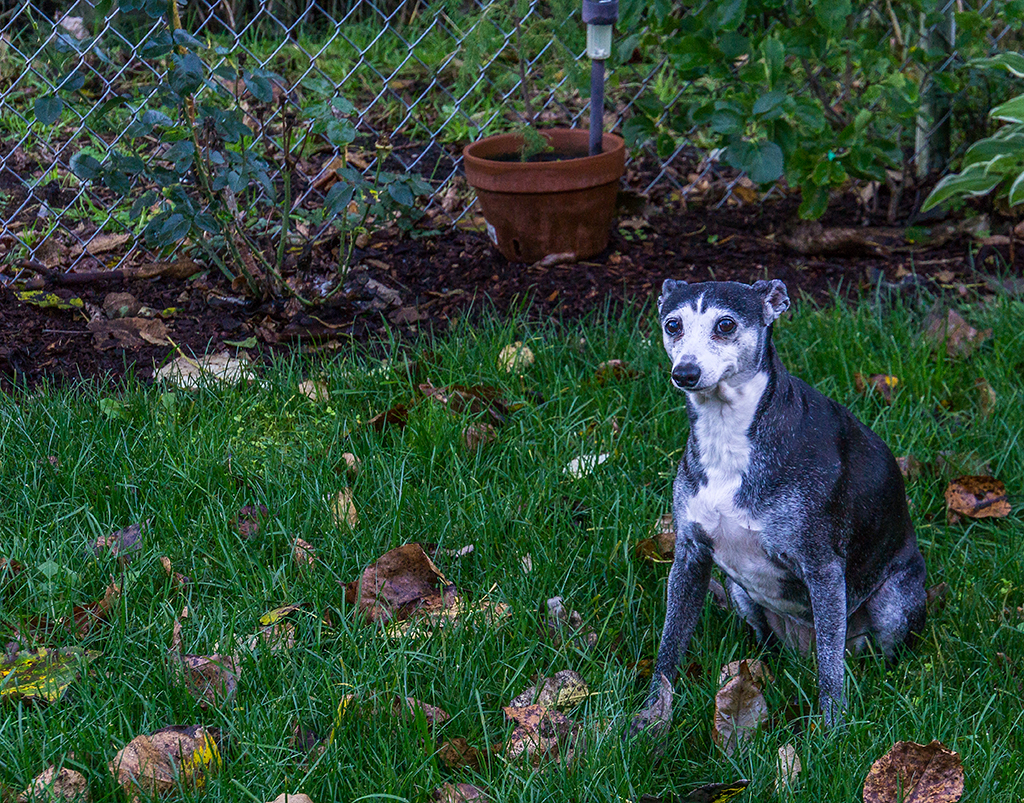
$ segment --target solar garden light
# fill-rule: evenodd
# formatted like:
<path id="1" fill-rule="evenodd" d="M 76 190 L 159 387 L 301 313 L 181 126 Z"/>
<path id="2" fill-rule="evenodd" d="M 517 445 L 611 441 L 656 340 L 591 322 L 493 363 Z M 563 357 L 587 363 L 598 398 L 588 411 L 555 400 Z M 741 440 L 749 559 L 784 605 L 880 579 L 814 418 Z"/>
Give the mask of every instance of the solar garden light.
<path id="1" fill-rule="evenodd" d="M 587 55 L 592 59 L 589 149 L 590 156 L 602 152 L 604 95 L 604 61 L 611 56 L 613 24 L 618 20 L 618 0 L 583 0 L 582 18 L 587 27 Z"/>

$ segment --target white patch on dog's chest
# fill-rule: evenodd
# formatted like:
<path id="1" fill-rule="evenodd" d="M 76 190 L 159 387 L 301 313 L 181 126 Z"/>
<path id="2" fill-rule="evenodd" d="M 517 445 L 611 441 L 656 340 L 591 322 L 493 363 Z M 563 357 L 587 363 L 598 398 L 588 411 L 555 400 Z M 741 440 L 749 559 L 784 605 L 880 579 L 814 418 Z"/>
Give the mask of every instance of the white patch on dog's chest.
<path id="1" fill-rule="evenodd" d="M 771 561 L 761 542 L 762 524 L 735 503 L 750 460 L 751 444 L 747 433 L 768 377 L 759 374 L 744 386 L 736 396 L 725 400 L 706 400 L 699 406 L 694 432 L 699 447 L 701 466 L 708 480 L 695 495 L 686 500 L 686 516 L 702 527 L 712 542 L 714 562 L 757 603 L 783 614 L 803 610 L 781 598 L 783 571 Z"/>

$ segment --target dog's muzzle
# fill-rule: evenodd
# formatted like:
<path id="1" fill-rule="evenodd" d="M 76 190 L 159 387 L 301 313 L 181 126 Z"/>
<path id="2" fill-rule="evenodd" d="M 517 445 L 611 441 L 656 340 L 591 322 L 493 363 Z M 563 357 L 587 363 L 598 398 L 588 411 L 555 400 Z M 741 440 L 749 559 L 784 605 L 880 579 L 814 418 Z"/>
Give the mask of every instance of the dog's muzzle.
<path id="1" fill-rule="evenodd" d="M 693 363 L 684 363 L 674 367 L 671 373 L 671 378 L 674 384 L 679 388 L 685 390 L 692 390 L 696 388 L 700 382 L 701 370 L 697 364 Z"/>

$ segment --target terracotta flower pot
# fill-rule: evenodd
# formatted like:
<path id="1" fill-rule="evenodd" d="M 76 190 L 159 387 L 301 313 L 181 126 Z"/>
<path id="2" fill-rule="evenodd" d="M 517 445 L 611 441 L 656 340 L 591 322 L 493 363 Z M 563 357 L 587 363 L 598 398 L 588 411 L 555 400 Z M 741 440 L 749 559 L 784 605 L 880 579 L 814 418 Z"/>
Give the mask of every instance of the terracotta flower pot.
<path id="1" fill-rule="evenodd" d="M 606 248 L 614 216 L 619 180 L 624 172 L 625 148 L 623 139 L 613 134 L 603 134 L 603 153 L 588 156 L 589 131 L 583 129 L 553 129 L 540 132 L 553 148 L 553 154 L 567 157 L 553 160 L 522 162 L 514 159 L 523 141 L 518 134 L 497 135 L 471 143 L 463 151 L 467 181 L 476 189 L 491 238 L 505 257 L 514 262 L 536 262 L 551 254 L 573 252 L 579 260 L 589 258 Z"/>

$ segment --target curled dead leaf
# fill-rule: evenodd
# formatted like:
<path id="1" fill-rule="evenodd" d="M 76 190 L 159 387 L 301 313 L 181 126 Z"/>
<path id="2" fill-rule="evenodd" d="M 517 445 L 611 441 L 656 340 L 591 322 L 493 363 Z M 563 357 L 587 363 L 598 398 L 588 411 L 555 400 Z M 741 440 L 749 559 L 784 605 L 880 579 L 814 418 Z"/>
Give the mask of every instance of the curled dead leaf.
<path id="1" fill-rule="evenodd" d="M 222 384 L 236 385 L 252 376 L 252 371 L 248 359 L 243 356 L 235 357 L 223 352 L 218 354 L 193 357 L 182 355 L 154 372 L 154 380 L 166 382 L 186 390 L 196 390 L 201 387 Z"/>
<path id="2" fill-rule="evenodd" d="M 962 515 L 970 518 L 1007 517 L 1011 511 L 1011 506 L 1008 500 L 1005 486 L 1002 481 L 986 476 L 963 476 L 950 482 L 945 492 L 945 498 L 947 509 L 947 518 L 950 523 L 956 523 Z"/>
<path id="3" fill-rule="evenodd" d="M 739 677 L 741 673 L 741 665 L 746 664 L 752 679 L 762 688 L 766 685 L 774 682 L 774 678 L 766 664 L 759 660 L 755 659 L 729 662 L 721 667 L 718 683 L 722 686 L 733 678 Z"/>
<path id="4" fill-rule="evenodd" d="M 571 709 L 592 694 L 583 678 L 574 670 L 561 670 L 550 677 L 542 678 L 511 700 L 509 706 L 515 708 L 523 708 L 536 704 L 548 709 Z"/>
<path id="5" fill-rule="evenodd" d="M 522 707 L 512 706 L 504 707 L 503 711 L 508 719 L 517 724 L 500 750 L 509 761 L 526 758 L 535 768 L 545 761 L 556 761 L 566 766 L 572 763 L 574 757 L 573 746 L 579 733 L 579 725 L 560 712 L 536 704 Z"/>
<path id="6" fill-rule="evenodd" d="M 221 761 L 218 746 L 213 732 L 200 725 L 186 726 L 170 726 L 151 733 L 137 736 L 118 752 L 108 765 L 109 771 L 132 800 L 140 794 L 157 794 L 169 792 L 181 784 L 188 787 L 199 788 L 204 787 L 207 775 L 219 769 Z"/>
<path id="7" fill-rule="evenodd" d="M 296 564 L 301 568 L 314 566 L 316 562 L 316 552 L 313 546 L 301 538 L 297 537 L 293 543 L 292 557 Z"/>
<path id="8" fill-rule="evenodd" d="M 483 423 L 472 424 L 463 429 L 462 434 L 462 440 L 465 447 L 468 451 L 474 451 L 496 440 L 497 436 L 497 430 L 491 424 Z"/>
<path id="9" fill-rule="evenodd" d="M 603 362 L 598 365 L 595 371 L 594 378 L 598 384 L 604 384 L 611 381 L 618 381 L 630 379 L 634 379 L 640 376 L 640 372 L 629 365 L 626 361 L 619 359 L 612 359 Z"/>
<path id="10" fill-rule="evenodd" d="M 430 559 L 418 543 L 404 545 L 389 551 L 365 569 L 360 579 L 346 585 L 346 599 L 350 604 L 357 603 L 366 620 L 372 622 L 408 618 L 416 609 L 440 610 L 454 603 L 454 588 Z"/>
<path id="11" fill-rule="evenodd" d="M 980 344 L 992 337 L 992 328 L 979 331 L 971 326 L 956 310 L 950 309 L 944 313 L 934 308 L 925 319 L 925 337 L 938 347 L 944 345 L 949 358 L 969 356 Z"/>
<path id="12" fill-rule="evenodd" d="M 96 541 L 92 549 L 95 554 L 106 552 L 116 557 L 122 565 L 127 565 L 141 548 L 142 524 L 137 523 L 106 536 L 100 536 Z"/>
<path id="13" fill-rule="evenodd" d="M 362 467 L 362 461 L 351 452 L 346 452 L 341 455 L 341 459 L 345 466 L 347 472 L 348 472 L 354 476 L 360 472 Z"/>
<path id="14" fill-rule="evenodd" d="M 896 743 L 887 754 L 874 762 L 865 780 L 863 791 L 863 803 L 954 803 L 960 799 L 964 790 L 964 773 L 960 756 L 935 740 L 926 745 L 905 741 Z"/>
<path id="15" fill-rule="evenodd" d="M 256 505 L 247 505 L 240 508 L 237 516 L 234 522 L 235 528 L 241 537 L 247 539 L 255 536 L 259 534 L 262 520 L 269 516 L 269 510 L 266 505 L 260 504 Z"/>
<path id="16" fill-rule="evenodd" d="M 413 697 L 396 697 L 392 705 L 392 713 L 397 716 L 407 716 L 414 717 L 418 713 L 422 714 L 428 726 L 432 728 L 447 722 L 451 718 L 449 714 L 441 708 L 423 702 Z"/>
<path id="17" fill-rule="evenodd" d="M 642 559 L 658 563 L 671 563 L 674 559 L 675 531 L 672 513 L 667 513 L 660 516 L 655 525 L 653 536 L 639 541 L 635 547 L 636 555 Z"/>
<path id="18" fill-rule="evenodd" d="M 768 718 L 768 709 L 760 687 L 753 677 L 747 661 L 740 661 L 737 675 L 728 680 L 716 693 L 712 735 L 713 739 L 728 755 L 732 755 L 741 744 L 751 738 L 758 728 Z"/>
<path id="19" fill-rule="evenodd" d="M 897 464 L 905 480 L 912 481 L 917 479 L 921 476 L 923 469 L 922 463 L 916 458 L 911 455 L 896 457 Z"/>
<path id="20" fill-rule="evenodd" d="M 335 527 L 342 529 L 346 528 L 353 529 L 358 525 L 359 519 L 353 499 L 353 493 L 351 488 L 345 487 L 339 491 L 335 497 L 329 501 L 332 521 Z"/>
<path id="21" fill-rule="evenodd" d="M 80 801 L 80 803 L 89 803 L 89 793 L 86 778 L 81 773 L 66 767 L 58 769 L 54 766 L 50 766 L 37 776 L 33 780 L 27 789 L 18 796 L 17 803 L 54 803 L 58 801 Z"/>
<path id="22" fill-rule="evenodd" d="M 581 615 L 575 610 L 570 611 L 565 608 L 561 597 L 554 597 L 547 600 L 548 615 L 547 620 L 548 633 L 555 645 L 560 646 L 564 643 L 571 642 L 584 649 L 595 646 L 598 639 L 596 632 L 591 628 L 585 628 Z"/>
<path id="23" fill-rule="evenodd" d="M 232 699 L 236 693 L 240 669 L 238 659 L 234 656 L 217 654 L 205 655 L 184 654 L 171 650 L 170 656 L 172 675 L 179 684 L 183 686 L 190 695 L 201 703 L 204 709 L 209 705 L 219 705 Z"/>
<path id="24" fill-rule="evenodd" d="M 572 459 L 563 469 L 563 473 L 573 479 L 577 479 L 592 473 L 596 467 L 607 461 L 610 456 L 607 452 L 599 454 L 586 454 Z"/>

